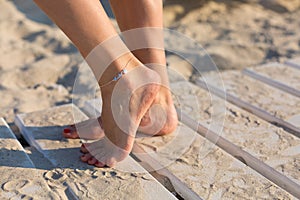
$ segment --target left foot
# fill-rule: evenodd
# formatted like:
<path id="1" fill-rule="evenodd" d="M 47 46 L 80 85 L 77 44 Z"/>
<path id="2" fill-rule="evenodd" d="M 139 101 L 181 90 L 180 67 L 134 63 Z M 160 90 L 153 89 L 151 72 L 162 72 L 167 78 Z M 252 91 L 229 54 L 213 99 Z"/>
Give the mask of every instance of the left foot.
<path id="1" fill-rule="evenodd" d="M 144 66 L 136 59 L 135 62 L 131 62 L 131 66 L 128 66 L 129 73 L 123 76 L 117 81 L 110 84 L 101 89 L 102 99 L 103 104 L 102 109 L 102 126 L 105 133 L 104 137 L 97 141 L 89 144 L 84 144 L 89 153 L 87 153 L 81 157 L 82 161 L 98 167 L 108 166 L 113 167 L 116 163 L 125 159 L 129 154 L 133 145 L 136 132 L 142 118 L 152 104 L 160 89 L 160 78 L 158 74 Z M 113 95 L 118 95 L 117 97 Z"/>

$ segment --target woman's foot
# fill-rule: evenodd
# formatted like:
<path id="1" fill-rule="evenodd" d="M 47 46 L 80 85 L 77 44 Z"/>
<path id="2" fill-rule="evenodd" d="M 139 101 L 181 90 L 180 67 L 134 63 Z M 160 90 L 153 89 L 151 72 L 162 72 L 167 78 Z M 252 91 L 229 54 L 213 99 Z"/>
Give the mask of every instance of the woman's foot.
<path id="1" fill-rule="evenodd" d="M 158 74 L 144 66 L 136 60 L 131 62 L 131 64 L 126 68 L 129 72 L 121 77 L 117 82 L 113 82 L 105 87 L 101 88 L 102 98 L 103 103 L 102 110 L 102 126 L 105 133 L 105 136 L 98 141 L 89 144 L 85 144 L 89 153 L 87 153 L 81 157 L 81 161 L 100 167 L 102 167 L 106 165 L 112 167 L 118 162 L 126 158 L 130 152 L 132 148 L 136 132 L 141 120 L 153 102 L 160 89 L 160 79 Z"/>
<path id="2" fill-rule="evenodd" d="M 161 86 L 159 93 L 156 98 L 149 110 L 147 112 L 142 119 L 139 127 L 138 130 L 146 134 L 159 136 L 166 135 L 171 133 L 177 128 L 178 122 L 177 112 L 176 111 L 171 94 L 170 89 L 164 86 Z"/>
<path id="3" fill-rule="evenodd" d="M 72 125 L 71 125 L 63 130 L 63 136 L 66 138 L 72 139 L 76 139 L 80 138 L 82 139 L 93 140 L 102 138 L 104 135 L 104 131 L 102 128 L 102 120 L 100 116 L 98 119 L 91 119 Z"/>
<path id="4" fill-rule="evenodd" d="M 143 117 L 140 124 L 138 130 L 146 134 L 153 135 L 166 135 L 172 133 L 176 129 L 178 122 L 177 114 L 173 102 L 169 88 L 161 86 L 160 90 L 153 103 L 150 108 Z M 72 139 L 82 138 L 83 139 L 89 139 L 93 140 L 102 138 L 104 133 L 102 127 L 102 121 L 100 116 L 98 119 L 90 119 L 64 129 L 63 134 L 64 137 Z M 87 127 L 86 129 L 82 129 L 81 127 Z M 80 135 L 79 137 L 78 131 Z M 76 130 L 80 129 L 79 131 Z"/>

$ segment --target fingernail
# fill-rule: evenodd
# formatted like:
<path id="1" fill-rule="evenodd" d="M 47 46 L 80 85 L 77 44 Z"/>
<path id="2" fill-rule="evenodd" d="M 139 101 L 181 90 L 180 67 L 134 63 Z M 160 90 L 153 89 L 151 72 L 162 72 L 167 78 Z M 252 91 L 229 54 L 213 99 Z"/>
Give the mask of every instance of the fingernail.
<path id="1" fill-rule="evenodd" d="M 65 128 L 64 131 L 64 133 L 71 133 L 71 130 L 67 128 Z"/>

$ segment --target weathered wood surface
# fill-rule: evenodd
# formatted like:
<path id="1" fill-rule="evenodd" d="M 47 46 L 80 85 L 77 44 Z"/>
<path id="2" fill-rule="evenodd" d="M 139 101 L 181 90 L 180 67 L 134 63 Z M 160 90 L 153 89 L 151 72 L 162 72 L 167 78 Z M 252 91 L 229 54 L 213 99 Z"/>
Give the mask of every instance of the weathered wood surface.
<path id="1" fill-rule="evenodd" d="M 144 149 L 148 154 L 163 166 L 171 173 L 176 176 L 203 199 L 250 199 L 254 197 L 260 197 L 270 199 L 275 198 L 292 199 L 293 197 L 289 194 L 259 174 L 228 154 L 224 151 L 202 137 L 198 135 L 195 131 L 181 123 L 177 130 L 171 135 L 160 137 L 140 137 L 136 139 L 138 145 Z M 190 116 L 196 117 L 197 109 L 192 108 L 196 103 L 195 98 L 198 94 L 193 95 L 185 88 L 186 84 L 180 85 L 180 83 L 176 83 L 180 89 L 179 89 L 172 84 L 172 92 L 178 92 L 183 94 L 177 97 L 182 99 L 182 106 L 186 108 L 190 107 L 189 112 Z M 202 105 L 210 105 L 210 101 L 204 101 Z M 206 118 L 204 121 L 211 121 Z M 153 168 L 158 167 L 154 164 Z M 149 165 L 153 164 L 150 161 Z"/>
<path id="2" fill-rule="evenodd" d="M 33 197 L 40 199 L 67 199 L 67 197 L 62 190 L 58 189 L 63 185 L 57 184 L 58 188 L 51 188 L 50 183 L 43 175 L 46 171 L 42 169 L 36 169 L 21 145 L 16 138 L 4 120 L 0 118 L 0 184 L 0 199 L 29 199 Z"/>
<path id="3" fill-rule="evenodd" d="M 300 70 L 300 57 L 296 58 L 285 61 L 285 65 L 286 64 L 290 66 Z"/>
<path id="4" fill-rule="evenodd" d="M 272 63 L 260 66 L 259 66 L 252 68 L 248 68 L 244 70 L 244 74 L 251 76 L 251 77 L 270 85 L 274 87 L 289 93 L 295 96 L 300 97 L 300 70 L 291 67 L 280 63 Z"/>
<path id="5" fill-rule="evenodd" d="M 300 99 L 292 95 L 279 90 L 256 80 L 244 75 L 237 71 L 227 71 L 220 74 L 223 80 L 227 95 L 227 99 L 232 103 L 241 107 L 258 116 L 263 119 L 282 127 L 284 127 L 289 130 L 294 134 L 300 136 L 300 131 L 299 126 L 290 120 L 294 118 L 300 114 Z M 215 77 L 215 73 L 207 74 L 205 76 L 207 80 L 214 88 L 218 88 L 218 86 L 213 85 Z M 202 79 L 199 80 L 198 83 L 201 83 Z M 223 91 L 217 91 L 221 93 L 225 91 Z"/>
<path id="6" fill-rule="evenodd" d="M 54 169 L 52 173 L 62 177 L 64 182 L 73 192 L 79 199 L 157 199 L 161 198 L 166 199 L 177 199 L 159 183 L 144 169 L 130 157 L 129 157 L 112 169 L 107 168 L 103 169 L 95 168 L 84 163 L 79 160 L 80 155 L 79 148 L 81 144 L 79 139 L 75 140 L 64 139 L 61 133 L 64 126 L 88 119 L 76 106 L 75 106 L 70 104 L 32 113 L 17 115 L 16 123 L 27 140 L 39 150 L 53 163 L 54 167 L 59 167 L 59 169 Z"/>
<path id="7" fill-rule="evenodd" d="M 224 123 L 220 122 L 216 124 L 224 125 L 223 126 L 222 136 L 234 144 L 238 145 L 243 149 L 271 166 L 278 171 L 289 177 L 294 181 L 299 183 L 300 175 L 299 171 L 300 163 L 299 156 L 300 158 L 300 139 L 281 129 L 268 123 L 249 113 L 231 104 L 226 103 L 226 113 Z M 172 92 L 180 101 L 181 108 L 196 120 L 203 122 L 207 122 L 208 125 L 212 123 L 214 112 L 215 112 L 212 105 L 222 104 L 223 98 L 212 103 L 210 95 L 207 91 L 189 83 L 177 83 L 172 85 Z M 199 103 L 192 103 L 186 100 L 189 95 Z"/>

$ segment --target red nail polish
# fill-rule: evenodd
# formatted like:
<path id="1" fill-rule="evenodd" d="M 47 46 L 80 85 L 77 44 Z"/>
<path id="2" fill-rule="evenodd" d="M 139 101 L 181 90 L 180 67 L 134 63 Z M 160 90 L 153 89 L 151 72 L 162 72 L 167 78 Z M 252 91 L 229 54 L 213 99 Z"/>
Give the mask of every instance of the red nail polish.
<path id="1" fill-rule="evenodd" d="M 67 128 L 65 128 L 64 131 L 64 133 L 71 133 L 71 130 Z"/>

